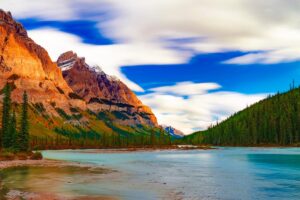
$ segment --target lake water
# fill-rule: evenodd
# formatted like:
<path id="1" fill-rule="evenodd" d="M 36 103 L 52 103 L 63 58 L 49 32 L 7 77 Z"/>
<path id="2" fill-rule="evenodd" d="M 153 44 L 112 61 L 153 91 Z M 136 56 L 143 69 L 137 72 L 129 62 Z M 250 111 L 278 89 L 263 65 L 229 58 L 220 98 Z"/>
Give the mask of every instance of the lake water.
<path id="1" fill-rule="evenodd" d="M 68 169 L 62 170 L 42 168 L 21 168 L 8 171 L 2 181 L 12 189 L 36 191 L 40 192 L 44 190 L 73 197 L 84 196 L 96 197 L 110 196 L 120 199 L 146 200 L 159 199 L 213 199 L 231 200 L 240 199 L 276 199 L 280 200 L 291 199 L 300 199 L 300 148 L 222 148 L 215 150 L 164 151 L 144 152 L 102 153 L 92 150 L 43 151 L 44 158 L 81 162 L 115 170 L 105 174 L 75 169 Z"/>

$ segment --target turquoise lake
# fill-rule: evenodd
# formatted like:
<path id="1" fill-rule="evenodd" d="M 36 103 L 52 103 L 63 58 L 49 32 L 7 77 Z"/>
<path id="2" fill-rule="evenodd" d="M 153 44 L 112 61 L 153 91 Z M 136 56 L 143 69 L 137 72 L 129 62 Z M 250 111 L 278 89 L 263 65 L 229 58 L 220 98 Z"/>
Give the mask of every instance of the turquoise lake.
<path id="1" fill-rule="evenodd" d="M 31 185 L 30 190 L 41 190 L 41 185 L 52 191 L 63 195 L 74 196 L 88 196 L 96 198 L 102 196 L 113 197 L 119 199 L 141 199 L 145 200 L 160 199 L 189 199 L 193 200 L 202 199 L 214 200 L 219 199 L 223 200 L 248 199 L 300 199 L 300 148 L 221 148 L 214 150 L 164 151 L 142 152 L 107 152 L 92 150 L 43 151 L 44 158 L 79 162 L 110 169 L 114 171 L 104 174 L 83 173 L 79 171 L 72 173 L 62 173 L 58 176 L 53 169 L 36 172 L 27 168 L 9 173 L 10 188 L 14 185 L 20 189 L 27 189 L 23 186 L 33 181 L 38 182 L 35 187 Z M 26 182 L 17 179 L 19 173 L 23 173 L 26 169 Z"/>

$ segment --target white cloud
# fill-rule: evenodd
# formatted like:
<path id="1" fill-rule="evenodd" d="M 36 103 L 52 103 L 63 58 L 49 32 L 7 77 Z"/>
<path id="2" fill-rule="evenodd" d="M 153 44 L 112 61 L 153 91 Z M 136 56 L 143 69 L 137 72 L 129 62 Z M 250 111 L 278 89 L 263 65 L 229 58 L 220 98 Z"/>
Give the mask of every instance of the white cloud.
<path id="1" fill-rule="evenodd" d="M 48 50 L 54 61 L 60 53 L 69 50 L 74 50 L 78 55 L 86 57 L 88 63 L 99 65 L 109 74 L 118 76 L 131 88 L 138 92 L 143 90 L 140 86 L 127 79 L 125 75 L 121 73 L 120 67 L 126 65 L 155 64 L 168 64 L 185 63 L 195 54 L 205 52 L 215 52 L 236 50 L 245 52 L 252 51 L 259 52 L 249 54 L 229 60 L 223 63 L 242 64 L 261 63 L 265 64 L 300 60 L 300 1 L 266 0 L 262 1 L 242 0 L 155 0 L 148 1 L 134 0 L 121 1 L 117 0 L 53 0 L 49 1 L 31 0 L 0 0 L 0 7 L 6 10 L 10 10 L 15 17 L 20 18 L 34 17 L 45 20 L 57 20 L 90 19 L 98 21 L 98 26 L 105 35 L 120 43 L 104 46 L 98 45 L 84 44 L 79 37 L 52 29 L 41 29 L 30 31 L 29 35 Z M 266 96 L 262 94 L 248 95 L 231 92 L 217 92 L 209 91 L 220 88 L 216 83 L 206 83 L 198 84 L 186 82 L 171 86 L 151 89 L 152 93 L 140 96 L 144 103 L 152 107 L 161 124 L 169 124 L 189 133 L 197 129 L 203 129 L 217 120 L 220 120 Z M 173 42 L 171 46 L 176 48 L 169 48 L 170 42 L 162 39 L 171 38 L 188 38 L 190 37 L 200 38 L 199 41 L 184 43 Z M 109 17 L 102 17 L 103 12 L 109 13 Z M 182 51 L 177 48 L 188 49 L 188 51 Z M 82 17 L 82 13 L 89 14 Z"/>
<path id="2" fill-rule="evenodd" d="M 258 54 L 251 54 L 242 58 L 237 59 L 229 62 L 238 64 L 253 63 L 272 63 L 292 61 L 300 59 L 299 53 L 300 45 L 300 29 L 299 25 L 300 19 L 300 1 L 264 0 L 265 1 L 242 0 L 153 0 L 149 1 L 131 0 L 122 1 L 118 0 L 55 0 L 47 1 L 33 0 L 29 1 L 21 0 L 1 0 L 0 5 L 3 9 L 10 10 L 17 18 L 36 17 L 42 19 L 58 20 L 77 19 L 92 19 L 98 21 L 102 32 L 109 37 L 126 44 L 143 44 L 145 48 L 154 43 L 161 48 L 166 45 L 160 38 L 173 37 L 202 37 L 200 41 L 188 44 L 177 44 L 181 47 L 184 46 L 190 48 L 195 52 L 211 52 L 232 50 L 251 51 L 268 51 L 268 53 Z M 193 54 L 183 55 L 186 59 L 190 58 Z M 103 17 L 103 13 L 107 13 L 109 17 Z M 168 51 L 176 51 L 173 48 Z M 139 59 L 136 55 L 135 59 Z"/>
<path id="3" fill-rule="evenodd" d="M 293 48 L 278 50 L 270 51 L 255 53 L 251 53 L 241 56 L 233 58 L 224 62 L 226 64 L 242 64 L 240 65 L 256 63 L 265 64 L 270 64 L 281 63 L 285 62 L 296 61 L 300 59 L 300 53 L 299 54 L 295 54 L 295 52 L 300 52 L 300 48 L 300 47 L 298 48 Z"/>
<path id="4" fill-rule="evenodd" d="M 217 88 L 218 84 L 210 83 L 200 83 L 187 82 L 183 83 L 178 83 L 173 86 L 155 88 L 151 89 L 152 93 L 140 96 L 141 100 L 152 108 L 158 119 L 161 124 L 167 124 L 172 126 L 181 130 L 186 134 L 192 133 L 197 130 L 201 130 L 205 129 L 210 125 L 219 121 L 219 122 L 225 119 L 232 114 L 266 97 L 265 94 L 248 95 L 234 92 L 214 92 L 209 90 Z M 191 88 L 198 88 L 195 90 L 191 90 Z M 190 92 L 180 92 L 182 91 L 188 91 Z M 173 91 L 178 91 L 177 94 Z"/>
<path id="5" fill-rule="evenodd" d="M 19 18 L 25 18 L 23 17 L 30 18 L 50 19 L 53 20 L 66 20 L 70 19 L 75 18 L 76 14 L 72 8 L 72 1 L 70 0 L 54 0 L 48 1 L 32 0 L 28 1 L 20 0 L 1 0 L 0 3 L 0 7 L 8 11 L 11 11 L 14 17 Z"/>
<path id="6" fill-rule="evenodd" d="M 108 35 L 121 40 L 130 42 L 143 41 L 152 42 L 164 37 L 201 37 L 202 39 L 197 42 L 186 44 L 180 44 L 180 47 L 190 48 L 195 52 L 212 52 L 233 50 L 248 51 L 268 51 L 268 53 L 260 54 L 252 54 L 246 58 L 248 64 L 253 63 L 263 63 L 265 64 L 300 60 L 300 29 L 299 25 L 300 19 L 300 1 L 294 1 L 268 0 L 263 1 L 243 0 L 169 0 L 162 1 L 158 0 L 147 1 L 129 0 L 124 3 L 117 0 L 109 0 L 114 10 L 119 16 L 104 24 L 99 22 L 99 25 Z M 241 64 L 245 63 L 244 59 L 239 59 L 232 63 Z"/>
<path id="7" fill-rule="evenodd" d="M 120 66 L 146 64 L 171 64 L 184 62 L 185 58 L 177 52 L 168 50 L 154 43 L 151 44 L 147 43 L 122 44 L 106 45 L 95 45 L 82 43 L 81 39 L 77 36 L 59 31 L 55 29 L 46 28 L 44 29 L 38 29 L 29 31 L 29 36 L 34 39 L 37 43 L 46 48 L 53 60 L 56 60 L 60 54 L 66 51 L 71 50 L 75 51 L 80 56 L 85 57 L 88 64 L 100 66 L 106 73 L 116 76 L 126 83 L 130 88 L 136 91 L 144 91 L 141 87 L 126 78 L 127 77 L 120 72 Z"/>
<path id="8" fill-rule="evenodd" d="M 166 86 L 155 88 L 149 89 L 149 91 L 153 91 L 160 94 L 165 94 L 165 93 L 173 95 L 184 96 L 188 96 L 193 95 L 206 93 L 209 90 L 219 89 L 221 86 L 215 83 L 200 83 L 184 82 L 180 82 L 175 85 L 171 86 Z"/>

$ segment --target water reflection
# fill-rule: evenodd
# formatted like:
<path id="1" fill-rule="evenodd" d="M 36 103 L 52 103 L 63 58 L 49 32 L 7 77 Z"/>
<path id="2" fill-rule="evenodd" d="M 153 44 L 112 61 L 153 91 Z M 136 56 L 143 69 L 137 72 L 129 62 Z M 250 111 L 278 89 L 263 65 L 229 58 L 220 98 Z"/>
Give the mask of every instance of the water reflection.
<path id="1" fill-rule="evenodd" d="M 300 166 L 300 151 L 296 149 L 285 149 L 237 148 L 223 148 L 225 149 L 202 151 L 177 151 L 114 153 L 100 153 L 89 151 L 44 151 L 44 157 L 50 158 L 81 162 L 112 169 L 118 172 L 103 173 L 103 171 L 75 168 L 22 168 L 9 170 L 4 173 L 3 185 L 10 189 L 16 188 L 27 191 L 44 192 L 46 187 L 48 192 L 69 196 L 88 196 L 92 197 L 103 196 L 111 196 L 121 199 L 173 199 L 249 199 L 300 199 L 300 176 L 299 172 Z"/>

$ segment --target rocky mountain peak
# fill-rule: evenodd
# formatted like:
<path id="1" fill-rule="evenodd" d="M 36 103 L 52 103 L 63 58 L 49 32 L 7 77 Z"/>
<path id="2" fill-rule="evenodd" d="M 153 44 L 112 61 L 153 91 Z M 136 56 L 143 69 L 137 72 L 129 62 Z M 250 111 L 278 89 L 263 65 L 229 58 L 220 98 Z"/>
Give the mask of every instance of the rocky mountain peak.
<path id="1" fill-rule="evenodd" d="M 24 36 L 22 37 L 27 37 L 27 32 L 26 30 L 21 23 L 16 22 L 13 18 L 10 12 L 5 12 L 4 10 L 0 9 L 0 23 L 1 25 L 5 25 L 9 31 L 13 31 L 20 35 Z"/>
<path id="2" fill-rule="evenodd" d="M 72 67 L 74 66 L 75 62 L 76 62 L 81 58 L 78 58 L 77 54 L 72 51 L 68 51 L 60 55 L 57 61 L 57 65 L 61 68 L 62 71 L 69 70 L 71 66 Z"/>
<path id="3" fill-rule="evenodd" d="M 57 64 L 63 69 L 63 77 L 74 92 L 86 101 L 89 109 L 97 112 L 105 110 L 114 111 L 114 110 L 123 111 L 128 118 L 134 120 L 129 123 L 134 124 L 140 123 L 141 124 L 157 125 L 156 118 L 149 107 L 145 106 L 137 97 L 124 83 L 117 79 L 104 73 L 100 68 L 96 69 L 88 65 L 83 58 L 78 57 L 76 53 L 69 51 L 58 57 Z"/>
<path id="4" fill-rule="evenodd" d="M 79 57 L 75 52 L 69 51 L 62 54 L 58 59 L 56 63 L 51 60 L 46 50 L 42 47 L 34 42 L 28 35 L 24 27 L 19 23 L 15 21 L 10 13 L 0 10 L 0 89 L 4 87 L 8 81 L 13 85 L 12 98 L 14 102 L 21 103 L 23 91 L 27 91 L 29 98 L 29 102 L 33 104 L 43 105 L 48 113 L 55 115 L 59 114 L 57 110 L 61 109 L 70 114 L 72 108 L 79 108 L 83 110 L 89 109 L 97 113 L 101 112 L 114 113 L 114 119 L 117 124 L 132 125 L 142 124 L 144 125 L 157 126 L 156 118 L 149 107 L 145 106 L 129 88 L 122 82 L 106 74 L 100 69 L 96 69 L 88 65 L 83 57 Z"/>
<path id="5" fill-rule="evenodd" d="M 0 86 L 0 90 L 8 81 L 13 83 L 15 89 L 12 94 L 13 101 L 20 102 L 22 99 L 22 94 L 25 89 L 28 93 L 30 102 L 35 103 L 42 103 L 51 109 L 50 102 L 56 102 L 56 105 L 67 110 L 72 103 L 68 95 L 72 90 L 63 78 L 60 68 L 51 60 L 46 50 L 42 47 L 34 42 L 27 34 L 27 32 L 21 24 L 15 21 L 10 13 L 0 10 Z M 84 102 L 82 101 L 80 105 L 83 106 Z"/>

